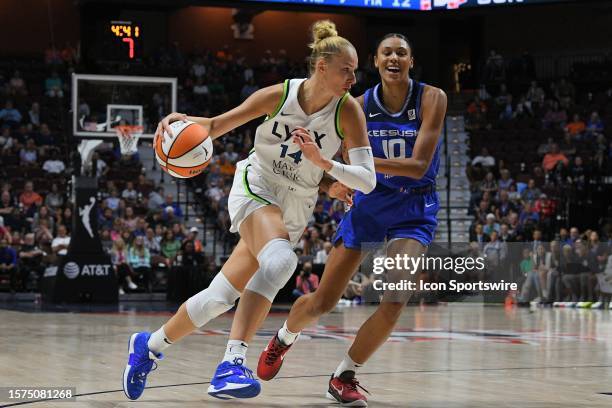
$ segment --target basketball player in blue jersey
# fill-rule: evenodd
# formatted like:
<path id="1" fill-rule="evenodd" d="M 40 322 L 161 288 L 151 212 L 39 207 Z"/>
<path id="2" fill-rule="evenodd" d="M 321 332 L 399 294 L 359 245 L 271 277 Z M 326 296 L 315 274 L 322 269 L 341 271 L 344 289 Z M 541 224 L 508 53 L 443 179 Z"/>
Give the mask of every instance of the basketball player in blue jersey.
<path id="1" fill-rule="evenodd" d="M 387 256 L 394 258 L 396 254 L 420 257 L 433 239 L 437 223 L 436 216 L 439 206 L 435 185 L 439 164 L 440 139 L 448 99 L 442 90 L 409 78 L 409 70 L 413 65 L 410 44 L 402 34 L 389 34 L 382 39 L 378 46 L 374 62 L 379 71 L 381 82 L 357 99 L 366 113 L 369 140 L 372 147 L 377 175 L 377 187 L 367 194 L 357 191 L 354 198 L 354 205 L 341 221 L 318 289 L 313 293 L 300 297 L 293 306 L 286 322 L 261 354 L 258 366 L 258 376 L 267 381 L 279 372 L 285 354 L 304 328 L 316 322 L 321 315 L 330 311 L 335 307 L 350 279 L 363 259 L 362 244 L 387 241 Z M 329 381 L 328 397 L 348 406 L 367 406 L 367 398 L 359 391 L 355 373 L 387 339 L 393 329 L 410 294 L 406 292 L 385 292 L 381 303 L 374 313 L 361 327 L 351 347 Z M 416 279 L 417 273 L 410 274 L 399 270 L 390 270 L 386 277 L 391 281 L 402 279 Z M 302 132 L 301 137 L 308 141 L 308 135 Z"/>
<path id="2" fill-rule="evenodd" d="M 187 300 L 170 320 L 153 333 L 143 331 L 132 334 L 128 342 L 128 358 L 123 373 L 123 389 L 128 398 L 134 400 L 141 397 L 149 374 L 168 347 L 232 308 L 237 298 L 241 298 L 234 320 L 226 350 L 208 389 L 209 395 L 220 399 L 254 397 L 260 393 L 260 384 L 245 363 L 248 345 L 270 309 L 273 299 L 291 277 L 299 260 L 292 249 L 300 238 L 312 214 L 325 172 L 338 181 L 328 188 L 340 191 L 347 187 L 369 192 L 375 188 L 376 178 L 372 152 L 368 142 L 366 120 L 358 102 L 347 93 L 355 81 L 354 73 L 358 63 L 356 50 L 348 40 L 338 35 L 335 24 L 325 20 L 313 24 L 309 78 L 289 80 L 257 91 L 236 108 L 213 118 L 193 117 L 180 113 L 171 113 L 159 123 L 156 137 L 172 137 L 171 123 L 182 120 L 190 120 L 206 128 L 211 138 L 215 139 L 244 124 L 265 115 L 267 119 L 256 128 L 253 153 L 238 163 L 228 202 L 228 209 L 232 223 L 230 231 L 240 233 L 241 238 L 230 257 L 208 287 Z M 332 159 L 343 142 L 347 145 L 351 165 L 339 163 Z M 303 141 L 295 134 L 305 132 L 313 135 L 313 143 Z"/>

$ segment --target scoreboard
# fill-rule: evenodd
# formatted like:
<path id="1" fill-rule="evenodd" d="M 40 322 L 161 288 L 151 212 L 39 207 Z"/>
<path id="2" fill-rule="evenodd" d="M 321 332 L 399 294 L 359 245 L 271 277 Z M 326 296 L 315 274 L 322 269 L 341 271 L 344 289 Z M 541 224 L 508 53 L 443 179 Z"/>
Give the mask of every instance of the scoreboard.
<path id="1" fill-rule="evenodd" d="M 86 22 L 87 28 L 94 26 L 95 30 L 85 30 L 90 35 L 85 35 L 83 40 L 86 57 L 91 60 L 101 61 L 138 63 L 143 61 L 148 52 L 155 48 L 160 41 L 160 36 L 150 35 L 152 30 L 147 30 L 141 19 L 116 19 L 106 18 L 92 14 L 91 18 L 95 19 L 95 23 Z M 241 0 L 242 5 L 247 2 L 254 4 L 268 4 L 302 6 L 305 12 L 310 6 L 337 8 L 336 10 L 344 8 L 349 12 L 354 11 L 356 7 L 365 10 L 374 10 L 421 11 L 471 8 L 472 9 L 485 8 L 501 5 L 513 6 L 520 5 L 571 2 L 577 0 Z M 235 7 L 237 2 L 231 2 Z"/>
<path id="2" fill-rule="evenodd" d="M 472 7 L 483 7 L 499 5 L 511 5 L 547 3 L 555 3 L 572 0 L 244 0 L 244 1 L 302 5 L 330 6 L 343 7 L 355 7 L 381 9 L 406 10 L 419 10 L 454 9 Z"/>
<path id="3" fill-rule="evenodd" d="M 115 48 L 118 49 L 118 53 L 121 53 L 122 46 L 124 50 L 123 54 L 125 54 L 129 60 L 135 59 L 137 55 L 141 54 L 140 36 L 141 28 L 138 24 L 134 24 L 130 21 L 110 21 L 106 28 L 107 32 L 110 36 Z"/>
<path id="4" fill-rule="evenodd" d="M 89 27 L 96 27 L 85 34 L 82 40 L 86 58 L 93 61 L 126 62 L 141 62 L 145 56 L 144 43 L 144 39 L 147 32 L 143 28 L 142 24 L 136 21 L 108 19 L 101 17 L 92 22 L 85 23 Z"/>

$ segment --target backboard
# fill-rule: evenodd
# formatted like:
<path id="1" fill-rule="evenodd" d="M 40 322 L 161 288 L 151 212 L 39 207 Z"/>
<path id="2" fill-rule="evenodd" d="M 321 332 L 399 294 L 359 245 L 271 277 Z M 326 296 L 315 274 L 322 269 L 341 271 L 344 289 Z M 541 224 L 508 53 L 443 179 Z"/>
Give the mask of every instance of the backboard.
<path id="1" fill-rule="evenodd" d="M 115 127 L 119 125 L 137 125 L 143 127 L 142 139 L 152 139 L 159 120 L 169 113 L 176 111 L 177 95 L 177 78 L 159 77 L 72 74 L 72 108 L 73 136 L 83 139 L 107 139 L 116 138 Z"/>

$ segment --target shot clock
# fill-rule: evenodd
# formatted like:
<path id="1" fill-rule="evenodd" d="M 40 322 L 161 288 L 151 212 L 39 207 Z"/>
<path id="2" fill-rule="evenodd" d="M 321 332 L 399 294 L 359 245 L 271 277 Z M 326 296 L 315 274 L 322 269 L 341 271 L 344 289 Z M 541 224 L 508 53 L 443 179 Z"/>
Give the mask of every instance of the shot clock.
<path id="1" fill-rule="evenodd" d="M 138 23 L 132 21 L 122 20 L 107 20 L 98 23 L 98 36 L 102 37 L 102 41 L 97 42 L 103 46 L 97 46 L 95 51 L 98 59 L 110 61 L 116 61 L 133 62 L 141 60 L 144 56 L 143 39 L 143 27 Z"/>
<path id="2" fill-rule="evenodd" d="M 140 26 L 129 21 L 111 21 L 109 27 L 112 34 L 117 40 L 117 41 L 123 43 L 118 45 L 119 47 L 124 46 L 128 59 L 133 60 L 135 57 L 135 52 L 136 46 L 141 49 L 140 42 L 141 27 Z"/>

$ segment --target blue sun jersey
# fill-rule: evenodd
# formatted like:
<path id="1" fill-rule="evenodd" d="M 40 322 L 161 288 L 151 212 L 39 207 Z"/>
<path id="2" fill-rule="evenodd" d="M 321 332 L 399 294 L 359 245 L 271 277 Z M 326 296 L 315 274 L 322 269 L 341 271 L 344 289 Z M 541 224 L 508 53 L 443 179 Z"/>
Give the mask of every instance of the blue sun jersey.
<path id="1" fill-rule="evenodd" d="M 425 246 L 430 245 L 435 235 L 439 205 L 439 198 L 434 188 L 435 180 L 439 165 L 439 156 L 440 144 L 438 144 L 430 166 L 422 179 L 418 180 L 406 177 L 393 176 L 377 173 L 377 187 L 367 195 L 357 191 L 355 195 L 353 205 L 343 218 L 332 241 L 335 246 L 341 240 L 346 248 L 361 250 L 366 243 L 378 243 L 399 238 L 416 240 Z M 382 104 L 379 97 L 380 84 L 366 91 L 364 98 L 364 110 L 366 115 L 369 140 L 375 157 L 384 158 L 407 158 L 411 157 L 420 126 L 420 105 L 424 84 L 411 80 L 409 93 L 402 109 L 396 114 L 389 113 Z"/>
<path id="2" fill-rule="evenodd" d="M 366 91 L 364 95 L 364 109 L 367 121 L 368 136 L 374 157 L 388 159 L 411 158 L 421 124 L 420 116 L 421 98 L 425 84 L 411 79 L 409 90 L 404 105 L 400 111 L 393 114 L 387 111 L 381 100 L 382 89 L 380 83 Z M 439 170 L 441 139 L 437 146 L 429 167 L 424 176 L 420 180 L 401 176 L 393 176 L 377 173 L 377 184 L 394 189 L 407 189 L 435 184 L 436 177 Z"/>

